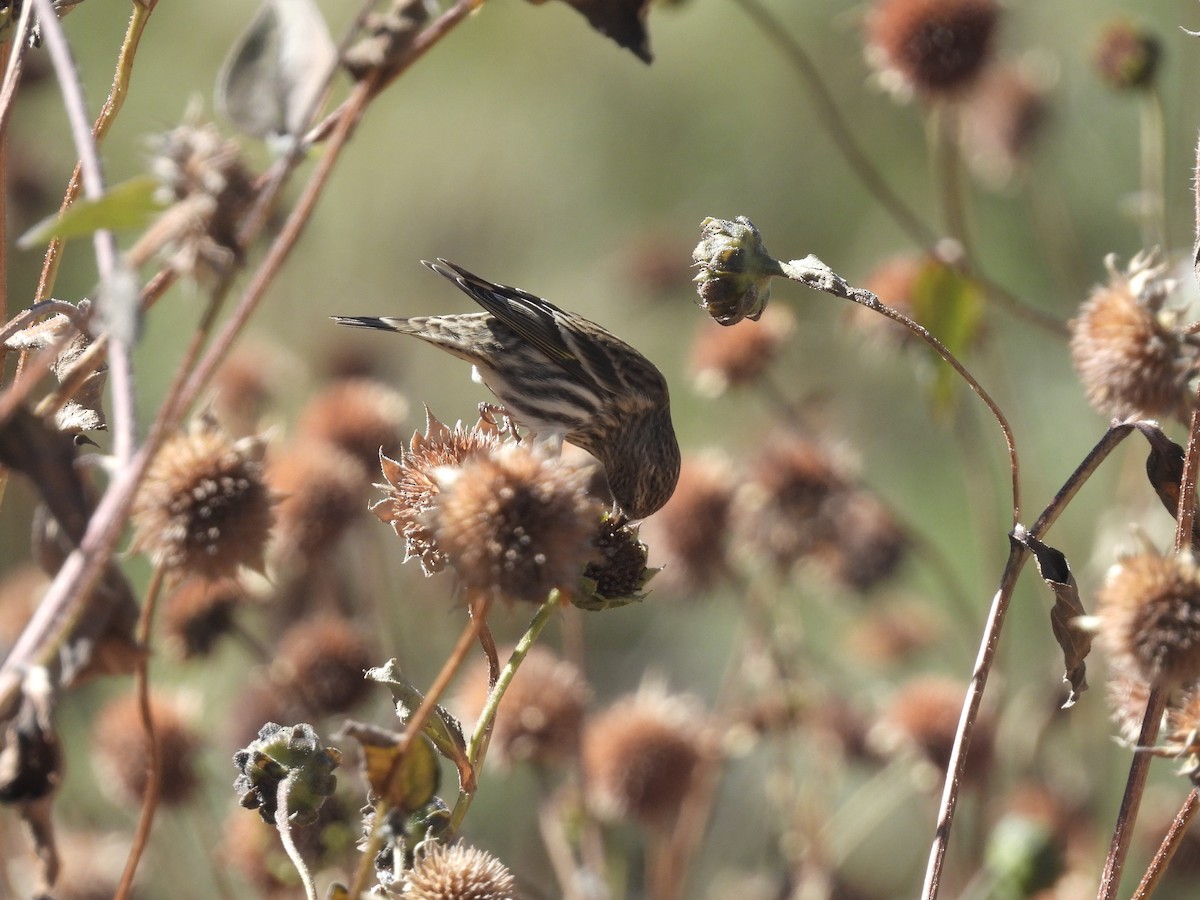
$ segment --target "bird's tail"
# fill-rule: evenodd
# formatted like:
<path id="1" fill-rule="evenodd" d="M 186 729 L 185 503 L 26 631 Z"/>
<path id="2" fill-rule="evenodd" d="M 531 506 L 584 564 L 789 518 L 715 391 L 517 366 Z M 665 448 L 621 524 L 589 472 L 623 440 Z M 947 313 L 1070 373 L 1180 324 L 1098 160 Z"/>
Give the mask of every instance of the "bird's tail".
<path id="1" fill-rule="evenodd" d="M 339 324 L 356 327 L 362 327 L 404 333 L 414 333 L 415 329 L 408 318 L 352 316 L 333 316 L 332 319 Z"/>

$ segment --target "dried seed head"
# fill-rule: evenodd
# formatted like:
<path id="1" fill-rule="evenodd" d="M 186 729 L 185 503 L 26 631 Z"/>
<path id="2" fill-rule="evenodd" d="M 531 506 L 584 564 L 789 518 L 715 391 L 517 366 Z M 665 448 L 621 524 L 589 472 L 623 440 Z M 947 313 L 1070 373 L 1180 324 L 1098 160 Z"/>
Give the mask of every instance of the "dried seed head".
<path id="1" fill-rule="evenodd" d="M 1124 273 L 1117 270 L 1112 255 L 1105 260 L 1110 274 L 1109 285 L 1095 288 L 1071 324 L 1071 350 L 1074 364 L 1084 386 L 1089 403 L 1101 414 L 1122 418 L 1133 416 L 1148 418 L 1181 414 L 1187 408 L 1186 383 L 1195 368 L 1196 352 L 1183 342 L 1176 329 L 1178 314 L 1162 308 L 1175 283 L 1163 277 L 1164 267 L 1156 266 L 1152 255 L 1137 255 Z"/>
<path id="2" fill-rule="evenodd" d="M 264 445 L 260 438 L 229 439 L 210 419 L 195 421 L 188 430 L 166 441 L 149 470 L 134 505 L 135 549 L 149 554 L 156 564 L 179 576 L 222 577 L 235 575 L 241 565 L 261 572 L 264 565 L 264 551 L 274 522 L 273 497 L 264 482 L 262 460 Z"/>
<path id="3" fill-rule="evenodd" d="M 694 386 L 699 394 L 715 398 L 731 388 L 750 385 L 762 378 L 794 329 L 794 317 L 788 310 L 777 307 L 764 312 L 759 322 L 735 328 L 717 328 L 710 322 L 702 322 L 693 341 L 691 352 L 691 364 Z"/>
<path id="4" fill-rule="evenodd" d="M 602 516 L 592 538 L 594 557 L 583 569 L 581 589 L 572 599 L 573 604 L 583 609 L 598 610 L 616 607 L 644 599 L 643 589 L 658 570 L 647 567 L 649 549 L 640 539 L 640 524 L 630 524 L 622 515 L 613 516 L 606 513 Z M 589 495 L 595 496 L 594 491 L 589 490 Z"/>
<path id="5" fill-rule="evenodd" d="M 516 882 L 510 871 L 497 859 L 484 851 L 458 843 L 449 846 L 430 842 L 423 845 L 423 850 L 416 854 L 413 867 L 407 874 L 407 884 L 402 895 L 413 900 L 513 900 L 516 895 Z"/>
<path id="6" fill-rule="evenodd" d="M 113 699 L 100 711 L 93 729 L 94 762 L 102 784 L 113 792 L 115 800 L 132 807 L 139 805 L 147 785 L 149 766 L 148 746 L 137 697 L 130 693 Z M 150 696 L 151 717 L 161 770 L 160 801 L 167 805 L 180 805 L 191 799 L 198 785 L 197 767 L 200 739 L 181 714 L 176 703 L 156 692 Z"/>
<path id="7" fill-rule="evenodd" d="M 538 765 L 554 765 L 577 755 L 584 712 L 591 693 L 583 675 L 574 664 L 557 656 L 553 651 L 535 644 L 521 664 L 501 702 L 493 727 L 490 748 L 499 764 L 506 767 L 516 762 L 528 762 Z M 465 673 L 456 695 L 455 707 L 461 718 L 467 721 L 474 721 L 482 710 L 489 693 L 489 675 L 486 661 L 481 660 Z"/>
<path id="8" fill-rule="evenodd" d="M 245 596 L 236 580 L 191 578 L 184 582 L 167 597 L 163 609 L 164 641 L 174 654 L 183 659 L 189 659 L 210 654 L 219 640 L 233 629 L 237 609 L 245 603 Z"/>
<path id="9" fill-rule="evenodd" d="M 1098 596 L 1097 609 L 1100 636 L 1117 667 L 1151 686 L 1169 689 L 1200 678 L 1200 571 L 1189 554 L 1162 556 L 1155 553 L 1143 553 L 1125 558 L 1110 570 Z"/>
<path id="10" fill-rule="evenodd" d="M 1156 36 L 1128 21 L 1119 20 L 1108 23 L 1100 32 L 1093 53 L 1093 63 L 1102 80 L 1116 90 L 1145 89 L 1153 85 L 1162 53 L 1162 44 Z"/>
<path id="11" fill-rule="evenodd" d="M 896 693 L 871 736 L 872 744 L 883 753 L 913 752 L 928 764 L 932 787 L 948 764 L 955 738 L 965 690 L 965 686 L 954 680 L 937 676 L 927 676 L 911 680 Z M 989 769 L 993 746 L 994 729 L 991 717 L 983 713 L 977 720 L 966 765 L 965 780 L 976 782 L 980 781 Z"/>
<path id="12" fill-rule="evenodd" d="M 281 385 L 286 384 L 297 364 L 278 346 L 250 340 L 237 343 L 213 376 L 211 395 L 213 410 L 219 421 L 235 433 L 242 434 L 256 431 L 261 418 L 275 400 Z"/>
<path id="13" fill-rule="evenodd" d="M 848 641 L 849 656 L 870 665 L 892 668 L 910 663 L 917 656 L 943 639 L 944 625 L 927 607 L 914 604 L 903 604 L 880 608 L 873 607 L 855 626 L 850 633 Z"/>
<path id="14" fill-rule="evenodd" d="M 656 564 L 664 568 L 658 582 L 672 592 L 687 594 L 709 590 L 726 569 L 730 511 L 734 490 L 733 477 L 728 466 L 716 459 L 684 458 L 675 493 L 665 506 L 644 523 L 647 541 Z"/>
<path id="15" fill-rule="evenodd" d="M 709 722 L 691 698 L 668 695 L 661 686 L 645 685 L 635 694 L 627 696 L 585 723 L 582 747 L 583 766 L 589 804 L 597 814 L 609 820 L 631 820 L 646 824 L 670 823 L 676 815 L 693 782 L 698 767 L 715 751 Z"/>
<path id="16" fill-rule="evenodd" d="M 884 304 L 910 317 L 914 316 L 915 294 L 918 280 L 931 264 L 930 260 L 922 254 L 896 256 L 886 259 L 868 274 L 863 283 L 863 287 L 877 296 Z M 887 347 L 906 346 L 920 341 L 915 334 L 898 322 L 859 304 L 851 304 L 845 316 L 850 327 Z"/>
<path id="17" fill-rule="evenodd" d="M 915 94 L 925 97 L 942 97 L 955 94 L 972 83 L 990 57 L 1000 10 L 994 0 L 877 0 L 867 19 L 867 56 L 889 89 L 904 95 Z"/>
<path id="18" fill-rule="evenodd" d="M 288 822 L 303 826 L 317 822 L 320 809 L 336 788 L 336 776 L 333 772 L 341 765 L 342 755 L 336 748 L 326 748 L 312 726 L 304 723 L 285 727 L 270 721 L 261 728 L 256 739 L 233 756 L 233 764 L 240 772 L 233 785 L 245 809 L 257 809 L 264 822 L 275 823 L 281 782 L 288 781 Z"/>
<path id="19" fill-rule="evenodd" d="M 814 548 L 815 557 L 829 575 L 843 585 L 859 593 L 865 593 L 895 573 L 905 556 L 909 541 L 889 509 L 874 495 L 864 489 L 849 489 L 832 496 L 821 514 L 831 523 L 829 536 Z"/>
<path id="20" fill-rule="evenodd" d="M 363 378 L 339 380 L 323 389 L 308 402 L 300 417 L 299 430 L 301 434 L 331 443 L 353 456 L 369 471 L 375 470 L 381 453 L 393 456 L 402 450 L 401 430 L 408 413 L 408 402 L 400 393 L 380 382 Z"/>
<path id="21" fill-rule="evenodd" d="M 1116 725 L 1123 739 L 1135 744 L 1137 742 L 1150 693 L 1149 683 L 1135 673 L 1114 662 L 1110 663 L 1106 687 L 1106 696 L 1110 710 L 1110 716 Z"/>
<path id="22" fill-rule="evenodd" d="M 357 461 L 344 451 L 324 441 L 307 440 L 296 443 L 268 461 L 267 479 L 280 498 L 277 547 L 284 556 L 304 561 L 320 558 L 329 553 L 361 513 L 368 484 L 367 475 Z"/>
<path id="23" fill-rule="evenodd" d="M 1004 185 L 1025 162 L 1047 118 L 1047 105 L 1042 87 L 1015 66 L 994 67 L 981 77 L 966 106 L 961 140 L 968 160 L 976 174 L 987 184 L 997 187 Z"/>
<path id="24" fill-rule="evenodd" d="M 833 526 L 825 513 L 830 498 L 836 497 L 849 488 L 848 465 L 814 440 L 792 433 L 782 433 L 769 439 L 755 461 L 748 477 L 736 493 L 733 512 L 735 528 L 748 547 L 771 560 L 781 570 L 788 570 L 829 539 Z"/>
<path id="25" fill-rule="evenodd" d="M 212 123 L 200 126 L 183 125 L 153 140 L 150 168 L 160 183 L 164 201 L 172 204 L 129 254 L 136 264 L 156 252 L 166 253 L 170 266 L 182 274 L 204 280 L 226 277 L 240 260 L 242 251 L 238 239 L 238 229 L 257 197 L 253 176 L 240 159 L 240 150 L 236 142 L 226 140 Z"/>
<path id="26" fill-rule="evenodd" d="M 440 571 L 445 567 L 446 557 L 437 545 L 425 519 L 440 489 L 433 473 L 444 468 L 460 466 L 468 459 L 479 453 L 489 453 L 502 443 L 496 423 L 481 419 L 471 430 L 458 423 L 451 430 L 426 410 L 427 418 L 425 433 L 415 432 L 407 451 L 402 446 L 398 459 L 379 457 L 386 484 L 378 485 L 387 496 L 371 506 L 372 511 L 405 541 L 405 562 L 416 557 L 427 576 Z"/>
<path id="27" fill-rule="evenodd" d="M 325 614 L 298 623 L 282 635 L 272 671 L 285 694 L 293 695 L 300 707 L 317 716 L 346 712 L 366 695 L 369 688 L 363 674 L 373 664 L 370 645 L 350 622 L 338 616 Z"/>
<path id="28" fill-rule="evenodd" d="M 460 468 L 439 470 L 434 474 L 440 491 L 434 498 L 428 519 L 434 540 L 469 591 L 492 592 L 509 599 L 543 603 L 554 587 L 572 594 L 588 562 L 594 557 L 592 538 L 604 510 L 587 494 L 588 471 L 523 445 L 510 444 L 466 460 Z"/>

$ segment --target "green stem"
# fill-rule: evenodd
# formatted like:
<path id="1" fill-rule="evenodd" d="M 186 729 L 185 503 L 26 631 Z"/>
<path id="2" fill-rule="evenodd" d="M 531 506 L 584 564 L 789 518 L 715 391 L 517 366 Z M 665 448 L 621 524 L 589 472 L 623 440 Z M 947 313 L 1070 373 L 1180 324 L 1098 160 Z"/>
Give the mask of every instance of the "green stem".
<path id="1" fill-rule="evenodd" d="M 501 700 L 521 664 L 559 605 L 561 592 L 555 588 L 533 617 L 526 631 L 518 642 L 490 693 L 467 745 L 467 757 L 472 769 L 476 771 L 481 767 L 487 748 L 492 726 Z M 452 814 L 449 832 L 454 833 L 460 827 L 477 789 L 478 781 L 475 790 L 460 789 L 459 796 Z"/>

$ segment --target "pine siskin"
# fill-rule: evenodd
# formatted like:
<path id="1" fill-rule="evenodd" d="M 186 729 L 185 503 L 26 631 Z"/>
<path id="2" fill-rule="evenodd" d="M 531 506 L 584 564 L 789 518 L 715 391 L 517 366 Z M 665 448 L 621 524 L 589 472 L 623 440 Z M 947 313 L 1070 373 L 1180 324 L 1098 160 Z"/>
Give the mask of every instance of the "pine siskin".
<path id="1" fill-rule="evenodd" d="M 491 283 L 444 259 L 422 264 L 452 281 L 487 311 L 479 313 L 407 318 L 378 317 L 334 317 L 337 323 L 412 334 L 474 364 L 474 378 L 492 390 L 514 420 L 542 438 L 564 438 L 592 454 L 603 464 L 612 494 L 623 511 L 632 518 L 644 518 L 662 507 L 673 493 L 680 470 L 680 453 L 670 417 L 668 387 L 660 371 L 640 353 L 598 325 L 523 290 Z"/>

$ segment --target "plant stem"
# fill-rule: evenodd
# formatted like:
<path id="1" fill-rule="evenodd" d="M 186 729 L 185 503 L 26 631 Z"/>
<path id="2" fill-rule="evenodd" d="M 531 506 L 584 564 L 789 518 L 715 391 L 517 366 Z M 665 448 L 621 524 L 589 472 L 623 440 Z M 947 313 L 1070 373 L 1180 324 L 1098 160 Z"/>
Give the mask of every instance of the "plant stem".
<path id="1" fill-rule="evenodd" d="M 1193 787 L 1170 826 L 1136 890 L 1130 900 L 1148 900 L 1152 895 L 1175 853 L 1185 836 L 1200 807 L 1200 791 Z"/>

